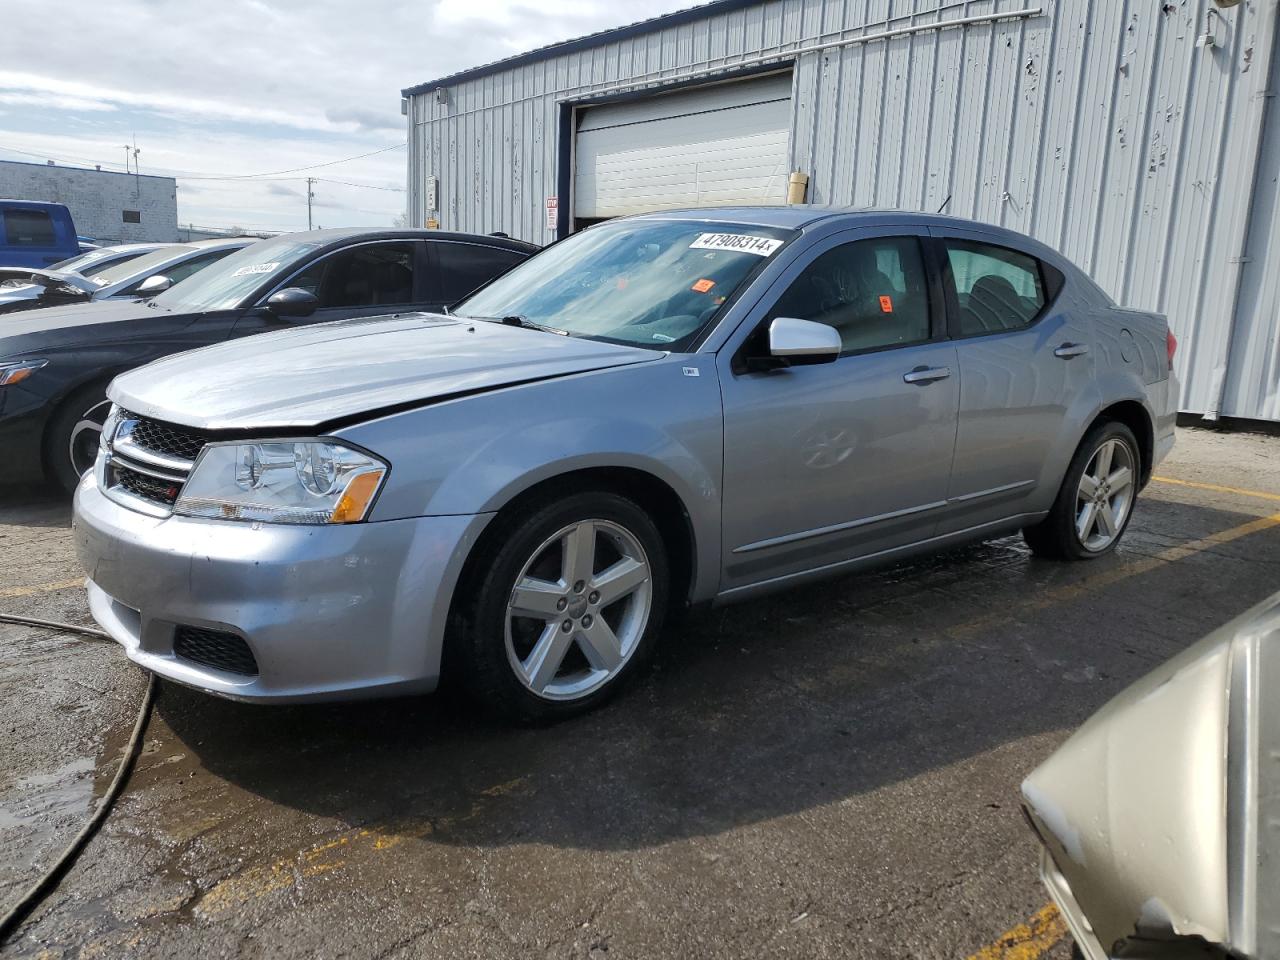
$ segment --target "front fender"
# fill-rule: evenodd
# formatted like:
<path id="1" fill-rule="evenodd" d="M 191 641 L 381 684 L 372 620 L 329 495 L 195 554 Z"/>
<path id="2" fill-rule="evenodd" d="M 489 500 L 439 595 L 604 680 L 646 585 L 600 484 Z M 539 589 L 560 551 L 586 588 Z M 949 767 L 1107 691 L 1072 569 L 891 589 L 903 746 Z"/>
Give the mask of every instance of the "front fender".
<path id="1" fill-rule="evenodd" d="M 718 583 L 722 463 L 722 416 L 713 356 L 687 356 L 565 377 L 503 389 L 398 413 L 340 430 L 337 435 L 352 440 L 390 461 L 391 471 L 370 519 L 377 521 L 404 517 L 493 513 L 539 482 L 575 471 L 602 467 L 629 468 L 651 475 L 669 486 L 685 505 L 696 543 L 695 600 L 713 594 Z"/>

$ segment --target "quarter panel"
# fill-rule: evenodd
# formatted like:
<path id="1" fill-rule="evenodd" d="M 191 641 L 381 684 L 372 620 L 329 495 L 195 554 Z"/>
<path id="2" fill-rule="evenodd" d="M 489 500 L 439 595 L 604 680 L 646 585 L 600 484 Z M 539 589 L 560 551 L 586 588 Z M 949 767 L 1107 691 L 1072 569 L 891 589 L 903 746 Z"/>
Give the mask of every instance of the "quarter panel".
<path id="1" fill-rule="evenodd" d="M 720 392 L 712 357 L 680 355 L 649 363 L 592 372 L 502 389 L 405 411 L 337 431 L 335 435 L 354 441 L 389 461 L 392 469 L 370 519 L 481 513 L 499 510 L 514 497 L 541 481 L 576 470 L 600 467 L 628 467 L 649 473 L 672 488 L 686 507 L 696 543 L 695 600 L 710 598 L 719 586 L 722 432 Z"/>

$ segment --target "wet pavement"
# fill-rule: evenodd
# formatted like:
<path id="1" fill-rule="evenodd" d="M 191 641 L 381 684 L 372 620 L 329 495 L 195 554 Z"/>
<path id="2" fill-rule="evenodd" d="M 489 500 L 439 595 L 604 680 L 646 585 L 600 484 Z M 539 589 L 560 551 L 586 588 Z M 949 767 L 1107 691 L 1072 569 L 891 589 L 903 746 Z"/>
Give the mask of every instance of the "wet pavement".
<path id="1" fill-rule="evenodd" d="M 1035 847 L 1017 808 L 1018 781 L 1092 711 L 1154 665 L 1280 587 L 1280 499 L 1206 488 L 1216 484 L 1280 496 L 1280 439 L 1188 429 L 1144 495 L 1119 553 L 1089 565 L 1034 561 L 1016 537 L 693 616 L 669 630 L 653 671 L 599 713 L 546 729 L 509 729 L 488 721 L 452 695 L 351 705 L 251 708 L 164 684 L 139 765 L 120 804 L 72 872 L 7 947 L 14 956 L 310 956 L 333 957 L 645 956 L 966 957 L 1034 915 L 1047 901 L 1035 878 Z M 113 644 L 0 623 L 0 904 L 10 903 L 77 831 L 111 777 L 146 682 Z M 61 499 L 11 487 L 0 492 L 0 611 L 89 623 Z M 1066 943 L 1024 954 L 1066 958 Z"/>

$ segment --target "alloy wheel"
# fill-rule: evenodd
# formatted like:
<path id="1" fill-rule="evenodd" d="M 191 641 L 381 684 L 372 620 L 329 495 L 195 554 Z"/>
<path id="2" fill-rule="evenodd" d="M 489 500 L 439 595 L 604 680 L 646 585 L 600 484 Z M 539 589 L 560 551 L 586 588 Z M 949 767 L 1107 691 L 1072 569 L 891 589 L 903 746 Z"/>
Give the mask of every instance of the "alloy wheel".
<path id="1" fill-rule="evenodd" d="M 111 401 L 103 400 L 86 410 L 72 428 L 69 441 L 68 453 L 72 469 L 77 476 L 81 476 L 93 467 L 98 452 L 103 426 L 110 409 Z"/>
<path id="2" fill-rule="evenodd" d="M 506 610 L 505 639 L 508 661 L 521 683 L 536 696 L 551 700 L 575 700 L 591 695 L 620 673 L 643 638 L 653 603 L 651 566 L 639 539 L 622 525 L 601 519 L 587 519 L 565 526 L 541 544 L 523 566 L 515 582 Z"/>
<path id="3" fill-rule="evenodd" d="M 1130 446 L 1121 438 L 1111 437 L 1102 442 L 1087 464 L 1078 486 L 1075 528 L 1078 540 L 1087 551 L 1098 552 L 1110 547 L 1123 529 L 1133 502 L 1135 487 L 1136 459 Z"/>

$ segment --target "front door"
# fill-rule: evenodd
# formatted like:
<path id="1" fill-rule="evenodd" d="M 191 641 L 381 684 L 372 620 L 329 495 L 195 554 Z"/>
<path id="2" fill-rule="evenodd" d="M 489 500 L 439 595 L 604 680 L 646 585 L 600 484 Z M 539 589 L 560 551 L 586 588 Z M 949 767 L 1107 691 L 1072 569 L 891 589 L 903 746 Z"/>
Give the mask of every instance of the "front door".
<path id="1" fill-rule="evenodd" d="M 723 591 L 793 575 L 929 538 L 945 503 L 955 435 L 959 383 L 954 346 L 946 339 L 939 285 L 926 265 L 923 230 L 892 235 L 862 228 L 829 238 L 796 262 L 764 297 L 753 332 L 742 349 L 720 359 L 724 410 Z M 844 351 L 833 363 L 765 370 L 744 367 L 745 357 L 760 353 L 770 319 L 782 316 L 824 322 L 840 330 Z"/>
<path id="2" fill-rule="evenodd" d="M 1093 382 L 1091 322 L 1087 314 L 1060 299 L 1061 278 L 1053 267 L 1022 252 L 985 242 L 980 234 L 948 229 L 937 241 L 959 364 L 959 419 L 949 504 L 939 532 L 954 532 L 1016 517 L 1052 500 L 1075 442 L 1076 418 L 1068 416 L 1074 405 L 1085 403 Z"/>
<path id="3" fill-rule="evenodd" d="M 281 284 L 282 288 L 301 288 L 314 294 L 320 302 L 317 311 L 306 317 L 277 318 L 262 306 L 247 310 L 233 332 L 238 337 L 281 328 L 286 324 L 307 324 L 420 309 L 425 293 L 425 245 L 420 242 L 400 240 L 365 242 L 325 254 Z"/>

